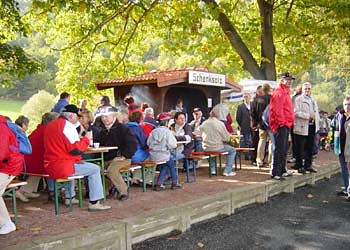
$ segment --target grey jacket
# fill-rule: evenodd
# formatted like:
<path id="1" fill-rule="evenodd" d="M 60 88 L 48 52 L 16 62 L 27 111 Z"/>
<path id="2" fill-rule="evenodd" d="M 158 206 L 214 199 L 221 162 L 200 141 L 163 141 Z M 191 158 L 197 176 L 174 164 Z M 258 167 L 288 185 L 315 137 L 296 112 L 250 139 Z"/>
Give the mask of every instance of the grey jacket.
<path id="1" fill-rule="evenodd" d="M 150 151 L 150 155 L 149 159 L 152 161 L 167 161 L 170 159 L 171 153 L 170 151 L 175 149 L 177 146 L 176 139 L 172 132 L 167 127 L 163 126 L 159 126 L 153 130 L 152 131 L 147 141 L 147 145 L 149 146 Z"/>
<path id="2" fill-rule="evenodd" d="M 293 131 L 294 134 L 306 136 L 308 135 L 309 121 L 310 116 L 313 114 L 315 115 L 315 132 L 319 132 L 319 113 L 317 103 L 312 97 L 307 97 L 303 95 L 300 95 L 295 98 L 294 105 L 294 109 L 295 117 Z"/>

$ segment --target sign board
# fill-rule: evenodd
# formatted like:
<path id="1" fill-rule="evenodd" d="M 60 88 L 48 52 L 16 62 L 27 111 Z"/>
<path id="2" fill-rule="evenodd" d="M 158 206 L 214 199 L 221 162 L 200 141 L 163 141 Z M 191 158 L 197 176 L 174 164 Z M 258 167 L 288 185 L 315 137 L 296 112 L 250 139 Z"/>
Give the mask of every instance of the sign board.
<path id="1" fill-rule="evenodd" d="M 189 83 L 192 84 L 205 85 L 221 87 L 225 87 L 225 81 L 226 83 L 225 75 L 214 73 L 205 72 L 197 71 L 189 71 Z"/>

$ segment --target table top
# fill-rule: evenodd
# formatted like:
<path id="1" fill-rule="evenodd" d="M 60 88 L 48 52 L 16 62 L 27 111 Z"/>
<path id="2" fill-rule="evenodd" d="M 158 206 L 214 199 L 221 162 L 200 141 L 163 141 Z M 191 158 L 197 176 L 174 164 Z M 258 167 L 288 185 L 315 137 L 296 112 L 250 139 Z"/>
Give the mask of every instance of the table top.
<path id="1" fill-rule="evenodd" d="M 88 151 L 83 152 L 86 154 L 97 153 L 107 152 L 111 150 L 118 149 L 118 147 L 116 146 L 100 146 L 99 148 L 96 148 L 90 147 L 86 150 Z"/>

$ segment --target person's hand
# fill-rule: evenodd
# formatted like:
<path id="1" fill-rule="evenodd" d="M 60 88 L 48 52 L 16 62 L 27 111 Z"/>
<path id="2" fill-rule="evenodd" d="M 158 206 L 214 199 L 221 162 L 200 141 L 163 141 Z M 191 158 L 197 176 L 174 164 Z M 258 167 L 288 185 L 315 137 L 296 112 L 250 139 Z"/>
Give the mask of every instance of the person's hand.
<path id="1" fill-rule="evenodd" d="M 92 131 L 88 131 L 90 132 L 86 132 L 85 138 L 86 137 L 90 140 L 94 139 L 93 138 Z"/>
<path id="2" fill-rule="evenodd" d="M 311 114 L 313 115 L 310 115 L 309 119 L 310 121 L 314 121 L 315 119 L 315 114 Z"/>
<path id="3" fill-rule="evenodd" d="M 115 161 L 122 161 L 126 159 L 124 156 L 119 156 L 121 157 L 116 157 L 112 160 Z"/>

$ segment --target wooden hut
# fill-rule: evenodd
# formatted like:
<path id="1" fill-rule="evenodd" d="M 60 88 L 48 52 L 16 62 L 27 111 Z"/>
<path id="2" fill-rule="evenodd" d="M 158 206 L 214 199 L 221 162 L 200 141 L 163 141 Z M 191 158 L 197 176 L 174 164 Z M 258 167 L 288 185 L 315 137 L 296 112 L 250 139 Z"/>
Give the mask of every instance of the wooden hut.
<path id="1" fill-rule="evenodd" d="M 225 75 L 211 72 L 205 67 L 192 67 L 192 68 L 152 71 L 139 75 L 132 76 L 110 80 L 106 80 L 96 83 L 97 89 L 101 90 L 109 88 L 114 88 L 114 95 L 117 106 L 121 105 L 125 96 L 130 95 L 135 99 L 135 103 L 140 104 L 146 102 L 155 109 L 155 114 L 165 111 L 169 111 L 175 108 L 177 100 L 181 98 L 190 118 L 192 109 L 199 106 L 207 117 L 210 109 L 215 105 L 220 102 L 220 91 L 224 89 L 233 89 L 240 93 L 242 88 L 239 84 L 231 80 L 227 79 Z"/>

